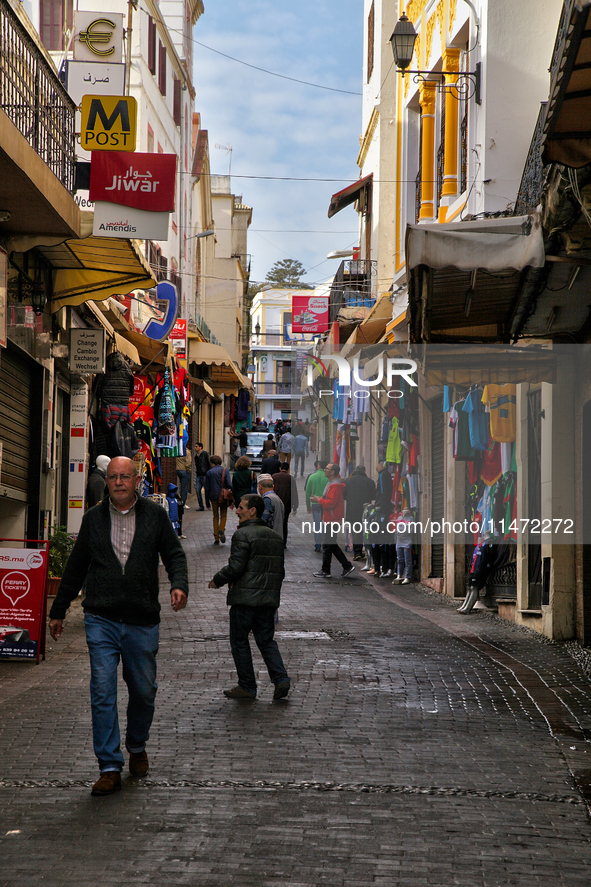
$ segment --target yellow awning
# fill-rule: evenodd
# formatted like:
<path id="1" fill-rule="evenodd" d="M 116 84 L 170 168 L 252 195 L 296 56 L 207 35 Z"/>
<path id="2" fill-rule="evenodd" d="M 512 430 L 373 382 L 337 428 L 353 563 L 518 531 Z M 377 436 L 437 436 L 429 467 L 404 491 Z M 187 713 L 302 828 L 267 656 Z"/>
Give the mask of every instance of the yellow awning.
<path id="1" fill-rule="evenodd" d="M 95 317 L 98 321 L 105 329 L 114 346 L 114 350 L 120 351 L 132 360 L 136 365 L 141 366 L 141 360 L 137 348 L 130 342 L 123 338 L 113 327 L 98 306 L 94 305 L 92 302 L 88 302 L 86 307 Z"/>
<path id="2" fill-rule="evenodd" d="M 138 351 L 142 363 L 151 365 L 150 369 L 160 369 L 166 367 L 170 362 L 170 344 L 168 340 L 161 342 L 149 338 L 141 333 L 131 330 L 128 330 L 117 333 L 119 337 L 131 343 Z"/>
<path id="3" fill-rule="evenodd" d="M 140 252 L 138 241 L 90 236 L 79 240 L 68 240 L 56 246 L 38 248 L 54 268 L 53 297 L 50 303 L 52 314 L 64 306 L 77 306 L 88 300 L 102 301 L 113 295 L 125 295 L 134 289 L 152 289 L 157 282 L 146 260 Z"/>
<path id="4" fill-rule="evenodd" d="M 229 354 L 222 346 L 202 342 L 195 339 L 189 339 L 189 344 L 188 364 L 206 365 L 211 367 L 211 377 L 208 381 L 216 394 L 236 395 L 241 388 L 252 387 L 250 380 L 244 378 L 238 367 Z"/>

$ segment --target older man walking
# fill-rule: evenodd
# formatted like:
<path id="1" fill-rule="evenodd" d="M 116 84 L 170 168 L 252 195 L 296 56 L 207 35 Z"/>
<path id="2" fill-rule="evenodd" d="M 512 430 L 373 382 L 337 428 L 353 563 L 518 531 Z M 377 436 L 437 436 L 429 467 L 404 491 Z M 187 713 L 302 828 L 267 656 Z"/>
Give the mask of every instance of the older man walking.
<path id="1" fill-rule="evenodd" d="M 160 614 L 158 568 L 161 556 L 171 584 L 171 607 L 176 611 L 185 608 L 188 592 L 188 578 L 186 557 L 166 511 L 154 502 L 138 497 L 137 490 L 139 479 L 135 463 L 126 457 L 117 457 L 110 461 L 106 478 L 109 495 L 84 515 L 79 533 L 50 612 L 49 628 L 52 638 L 57 642 L 63 630 L 63 621 L 70 604 L 86 581 L 86 594 L 83 602 L 85 627 L 91 667 L 90 688 L 94 750 L 99 764 L 100 778 L 92 787 L 92 795 L 109 795 L 121 789 L 121 771 L 125 762 L 121 751 L 117 703 L 117 673 L 120 659 L 128 692 L 126 744 L 131 776 L 145 776 L 149 768 L 146 746 L 154 713 L 156 689 L 156 655 L 158 650 Z"/>
<path id="2" fill-rule="evenodd" d="M 287 696 L 290 689 L 290 680 L 274 637 L 274 614 L 280 603 L 280 591 L 284 575 L 284 545 L 281 537 L 261 520 L 265 505 L 261 496 L 251 494 L 242 498 L 236 509 L 240 524 L 232 537 L 229 562 L 211 580 L 208 587 L 216 589 L 228 583 L 227 603 L 230 607 L 230 643 L 238 677 L 238 685 L 223 692 L 226 697 L 234 699 L 254 699 L 258 693 L 249 640 L 251 630 L 265 663 L 271 680 L 275 686 L 273 699 L 278 700 Z"/>

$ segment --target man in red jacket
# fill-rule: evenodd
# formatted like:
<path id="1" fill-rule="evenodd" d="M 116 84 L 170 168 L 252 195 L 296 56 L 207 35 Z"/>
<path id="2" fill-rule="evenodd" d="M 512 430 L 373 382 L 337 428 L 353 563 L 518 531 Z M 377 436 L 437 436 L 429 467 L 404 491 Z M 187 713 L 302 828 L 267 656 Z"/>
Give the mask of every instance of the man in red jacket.
<path id="1" fill-rule="evenodd" d="M 328 484 L 322 497 L 311 496 L 309 500 L 321 505 L 323 510 L 323 521 L 325 525 L 323 546 L 322 569 L 312 575 L 321 578 L 330 578 L 331 572 L 331 561 L 333 553 L 343 568 L 342 578 L 346 577 L 354 573 L 354 566 L 349 561 L 337 542 L 339 531 L 332 527 L 330 523 L 342 523 L 344 519 L 344 492 L 345 486 L 340 476 L 339 464 L 329 463 L 324 471 Z"/>

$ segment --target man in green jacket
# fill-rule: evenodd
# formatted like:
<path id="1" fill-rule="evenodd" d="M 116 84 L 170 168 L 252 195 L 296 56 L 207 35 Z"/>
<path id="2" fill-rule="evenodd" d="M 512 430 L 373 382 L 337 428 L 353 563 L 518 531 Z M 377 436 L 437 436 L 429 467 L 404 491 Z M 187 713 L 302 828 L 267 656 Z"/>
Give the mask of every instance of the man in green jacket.
<path id="1" fill-rule="evenodd" d="M 275 686 L 273 699 L 281 699 L 289 695 L 290 681 L 274 636 L 274 614 L 280 603 L 280 591 L 284 575 L 284 540 L 261 519 L 265 507 L 262 497 L 252 494 L 243 497 L 235 509 L 240 523 L 232 538 L 229 562 L 211 580 L 208 587 L 216 589 L 228 583 L 227 603 L 230 607 L 230 644 L 238 676 L 238 686 L 223 692 L 226 697 L 237 699 L 254 699 L 258 693 L 249 640 L 251 630 L 267 667 L 270 678 Z"/>
<path id="2" fill-rule="evenodd" d="M 307 513 L 312 515 L 314 532 L 315 548 L 315 552 L 320 552 L 323 538 L 322 519 L 322 506 L 310 501 L 312 496 L 321 498 L 327 485 L 327 480 L 324 471 L 327 465 L 327 461 L 315 461 L 315 472 L 308 476 L 305 485 L 305 490 Z"/>
<path id="3" fill-rule="evenodd" d="M 127 457 L 116 457 L 109 464 L 106 477 L 109 496 L 86 512 L 49 615 L 50 634 L 56 642 L 62 633 L 66 612 L 86 581 L 84 602 L 85 626 L 91 670 L 90 688 L 94 749 L 99 764 L 100 778 L 93 786 L 91 795 L 108 795 L 120 790 L 124 759 L 121 751 L 117 706 L 117 676 L 119 660 L 123 665 L 123 677 L 128 687 L 126 746 L 131 776 L 144 777 L 148 772 L 148 757 L 145 749 L 153 717 L 156 691 L 156 656 L 158 648 L 160 613 L 158 572 L 160 555 L 169 577 L 171 606 L 175 612 L 185 607 L 188 593 L 188 577 L 186 556 L 164 508 L 137 495 L 139 479 L 135 463 Z"/>

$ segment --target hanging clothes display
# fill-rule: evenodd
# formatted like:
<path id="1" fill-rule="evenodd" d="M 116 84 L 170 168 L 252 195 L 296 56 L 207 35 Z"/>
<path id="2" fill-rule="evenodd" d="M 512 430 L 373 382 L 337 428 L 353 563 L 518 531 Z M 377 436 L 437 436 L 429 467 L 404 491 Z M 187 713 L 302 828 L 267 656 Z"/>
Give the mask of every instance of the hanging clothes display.
<path id="1" fill-rule="evenodd" d="M 499 385 L 492 384 L 485 386 L 482 397 L 482 401 L 490 410 L 490 428 L 492 439 L 498 442 L 511 442 L 516 440 L 516 386 L 513 384 Z"/>

